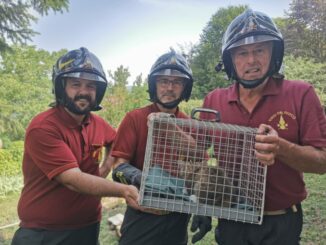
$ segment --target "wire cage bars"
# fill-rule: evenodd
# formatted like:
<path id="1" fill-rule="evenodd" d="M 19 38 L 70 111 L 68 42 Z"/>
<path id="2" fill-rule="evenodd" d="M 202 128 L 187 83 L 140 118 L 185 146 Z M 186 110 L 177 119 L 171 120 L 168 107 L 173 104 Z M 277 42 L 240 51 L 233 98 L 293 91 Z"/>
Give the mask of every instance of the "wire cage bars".
<path id="1" fill-rule="evenodd" d="M 257 129 L 240 126 L 209 121 L 202 121 L 195 119 L 178 119 L 167 114 L 161 113 L 149 119 L 149 125 L 145 157 L 140 190 L 140 206 L 167 211 L 177 212 L 217 217 L 232 220 L 250 223 L 261 224 L 263 215 L 266 177 L 267 168 L 259 164 L 254 154 L 254 146 Z"/>

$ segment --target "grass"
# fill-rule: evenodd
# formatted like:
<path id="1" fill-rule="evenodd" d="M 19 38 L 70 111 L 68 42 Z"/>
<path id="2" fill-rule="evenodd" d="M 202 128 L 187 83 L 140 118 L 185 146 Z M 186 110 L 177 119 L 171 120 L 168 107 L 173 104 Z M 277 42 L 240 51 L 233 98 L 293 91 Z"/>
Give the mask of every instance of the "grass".
<path id="1" fill-rule="evenodd" d="M 302 203 L 304 212 L 304 225 L 302 235 L 302 240 L 301 244 L 306 245 L 320 245 L 325 244 L 326 238 L 326 175 L 320 175 L 306 174 L 305 179 L 309 195 L 307 199 Z M 124 213 L 125 205 L 121 199 L 109 198 L 103 198 L 103 216 L 101 225 L 100 240 L 101 244 L 118 245 L 118 240 L 115 231 L 110 231 L 107 222 L 107 218 L 118 213 Z M 16 209 L 19 196 L 19 193 L 14 193 L 0 199 L 0 208 L 1 212 L 0 217 L 0 225 L 1 227 L 5 225 L 14 223 L 18 221 Z M 10 245 L 13 234 L 18 227 L 19 226 L 15 225 L 14 226 L 0 230 L 0 245 Z M 216 244 L 214 240 L 214 233 L 213 230 L 207 234 L 204 239 L 195 244 L 197 245 L 209 245 Z M 217 222 L 216 219 L 213 219 L 213 227 L 215 227 Z M 189 232 L 189 241 L 191 241 L 192 232 Z"/>
<path id="2" fill-rule="evenodd" d="M 110 208 L 108 205 L 104 205 L 103 207 L 102 218 L 100 234 L 100 243 L 102 244 L 118 245 L 118 238 L 115 231 L 110 230 L 108 225 L 107 220 L 110 217 L 108 216 L 113 216 L 118 213 L 122 213 L 123 214 L 125 210 L 125 205 L 121 203 L 119 203 L 119 204 L 115 206 Z"/>
<path id="3" fill-rule="evenodd" d="M 19 220 L 17 214 L 17 205 L 20 193 L 11 193 L 13 194 L 8 195 L 4 198 L 0 198 L 0 208 L 1 212 L 0 217 L 0 227 L 1 227 L 12 224 L 16 224 Z M 9 245 L 11 242 L 12 237 L 15 231 L 18 227 L 18 225 L 13 225 L 13 226 L 3 229 L 0 230 L 0 244 L 3 245 Z"/>
<path id="4" fill-rule="evenodd" d="M 326 175 L 319 175 L 305 174 L 305 180 L 309 195 L 307 199 L 302 203 L 303 207 L 304 215 L 304 224 L 302 236 L 302 244 L 312 245 L 319 244 L 325 244 L 326 238 Z"/>

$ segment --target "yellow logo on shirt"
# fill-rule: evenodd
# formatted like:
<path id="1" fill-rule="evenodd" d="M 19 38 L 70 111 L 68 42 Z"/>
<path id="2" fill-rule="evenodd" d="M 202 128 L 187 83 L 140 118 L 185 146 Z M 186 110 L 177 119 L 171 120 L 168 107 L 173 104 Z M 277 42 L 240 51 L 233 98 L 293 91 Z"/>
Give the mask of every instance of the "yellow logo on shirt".
<path id="1" fill-rule="evenodd" d="M 103 159 L 103 153 L 104 147 L 100 144 L 93 144 L 91 147 L 91 155 L 93 159 L 94 159 L 97 164 L 100 164 Z"/>
<path id="2" fill-rule="evenodd" d="M 282 115 L 281 114 L 279 121 L 279 123 L 277 125 L 279 129 L 283 130 L 287 130 L 288 125 L 284 119 Z"/>
<path id="3" fill-rule="evenodd" d="M 285 111 L 280 111 L 278 112 L 273 114 L 268 120 L 269 123 L 276 121 L 275 123 L 277 126 L 279 130 L 288 130 L 289 123 L 288 125 L 289 120 L 296 120 L 296 116 L 293 114 L 289 112 Z"/>

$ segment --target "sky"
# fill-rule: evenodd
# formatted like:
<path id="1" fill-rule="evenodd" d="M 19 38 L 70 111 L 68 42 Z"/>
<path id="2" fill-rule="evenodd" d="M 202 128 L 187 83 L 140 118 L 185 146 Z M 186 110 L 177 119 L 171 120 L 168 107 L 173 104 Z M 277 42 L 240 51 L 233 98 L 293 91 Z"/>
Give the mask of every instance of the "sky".
<path id="1" fill-rule="evenodd" d="M 187 46 L 198 43 L 202 32 L 213 15 L 222 7 L 247 5 L 254 10 L 263 12 L 272 17 L 285 17 L 285 11 L 289 9 L 291 0 L 275 0 L 271 1 L 255 0 L 70 0 L 69 10 L 62 13 L 56 13 L 50 12 L 48 16 L 39 17 L 38 22 L 31 27 L 40 34 L 34 37 L 30 44 L 50 52 L 65 49 L 71 50 L 86 47 L 100 59 L 107 75 L 109 70 L 113 72 L 121 65 L 128 69 L 131 74 L 128 83 L 132 84 L 136 76 L 142 73 L 143 79 L 147 76 L 152 65 L 159 56 L 168 51 L 172 47 L 179 51 L 178 45 Z"/>

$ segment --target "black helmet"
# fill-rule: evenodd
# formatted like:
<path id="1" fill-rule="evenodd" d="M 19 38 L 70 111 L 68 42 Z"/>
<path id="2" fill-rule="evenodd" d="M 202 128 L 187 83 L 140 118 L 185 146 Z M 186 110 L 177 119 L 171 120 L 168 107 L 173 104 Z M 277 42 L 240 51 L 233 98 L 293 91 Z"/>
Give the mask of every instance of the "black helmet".
<path id="1" fill-rule="evenodd" d="M 223 37 L 222 44 L 222 58 L 225 70 L 229 79 L 234 79 L 247 88 L 252 88 L 257 86 L 263 82 L 267 77 L 278 73 L 282 64 L 284 52 L 284 41 L 282 35 L 277 28 L 272 19 L 265 14 L 260 12 L 248 9 L 234 19 L 229 25 Z M 230 49 L 240 46 L 255 43 L 264 42 L 267 41 L 273 41 L 273 49 L 268 72 L 264 77 L 256 81 L 248 81 L 239 79 L 234 68 L 230 53 Z"/>
<path id="2" fill-rule="evenodd" d="M 163 106 L 168 108 L 172 108 L 176 106 L 183 100 L 188 101 L 190 97 L 192 89 L 193 83 L 192 72 L 184 56 L 177 54 L 172 48 L 171 51 L 160 56 L 156 61 L 151 68 L 150 73 L 148 77 L 148 90 L 150 97 L 150 101 L 159 103 Z M 156 76 L 172 76 L 183 77 L 186 81 L 184 89 L 180 98 L 176 101 L 169 105 L 163 104 L 157 99 L 156 88 Z"/>
<path id="3" fill-rule="evenodd" d="M 107 80 L 104 71 L 100 62 L 98 58 L 94 54 L 90 52 L 85 48 L 81 47 L 82 48 L 70 51 L 59 58 L 53 68 L 52 80 L 53 84 L 54 92 L 57 104 L 65 104 L 64 87 L 64 82 L 62 78 L 67 77 L 75 77 L 90 80 L 96 81 L 97 88 L 96 93 L 96 106 L 90 110 L 101 110 L 100 104 L 104 96 L 107 85 Z"/>

